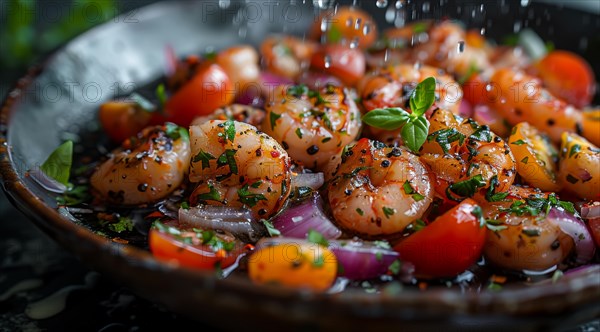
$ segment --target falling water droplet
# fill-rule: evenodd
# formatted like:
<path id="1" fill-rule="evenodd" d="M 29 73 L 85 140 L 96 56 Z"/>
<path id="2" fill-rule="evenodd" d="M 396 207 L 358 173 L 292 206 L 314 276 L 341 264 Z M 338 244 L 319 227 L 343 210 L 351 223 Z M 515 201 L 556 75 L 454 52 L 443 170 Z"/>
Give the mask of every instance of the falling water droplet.
<path id="1" fill-rule="evenodd" d="M 402 8 L 403 6 L 403 2 L 401 0 L 397 0 L 395 4 L 395 8 L 398 9 Z"/>
<path id="2" fill-rule="evenodd" d="M 388 1 L 386 0 L 377 0 L 376 2 L 376 6 L 379 8 L 383 8 L 387 6 L 388 5 Z"/>
<path id="3" fill-rule="evenodd" d="M 521 29 L 521 23 L 522 22 L 518 21 L 514 23 L 513 30 L 514 33 L 518 33 Z"/>
<path id="4" fill-rule="evenodd" d="M 369 23 L 365 23 L 363 27 L 363 31 L 362 31 L 365 36 L 369 34 L 371 31 L 371 25 Z"/>
<path id="5" fill-rule="evenodd" d="M 357 18 L 355 22 L 354 28 L 355 30 L 359 30 L 361 27 L 362 20 L 359 18 Z"/>
<path id="6" fill-rule="evenodd" d="M 241 26 L 238 31 L 238 34 L 240 38 L 245 38 L 247 34 L 247 27 L 245 26 Z"/>
<path id="7" fill-rule="evenodd" d="M 394 8 L 390 7 L 386 10 L 385 17 L 386 22 L 390 23 L 394 22 L 394 21 L 396 17 L 396 11 Z"/>
<path id="8" fill-rule="evenodd" d="M 398 11 L 394 20 L 394 26 L 398 28 L 403 27 L 405 24 L 405 12 L 403 11 Z"/>
<path id="9" fill-rule="evenodd" d="M 459 41 L 457 45 L 457 52 L 459 53 L 463 53 L 465 49 L 465 42 L 463 41 Z"/>
<path id="10" fill-rule="evenodd" d="M 428 13 L 430 9 L 430 3 L 426 1 L 422 5 L 422 12 L 424 13 Z"/>
<path id="11" fill-rule="evenodd" d="M 218 5 L 220 9 L 226 9 L 230 6 L 231 2 L 230 0 L 219 0 Z"/>
<path id="12" fill-rule="evenodd" d="M 353 22 L 352 18 L 348 18 L 346 21 L 346 27 L 351 27 Z"/>
<path id="13" fill-rule="evenodd" d="M 482 36 L 485 35 L 486 29 L 485 28 L 481 28 L 480 33 Z"/>
<path id="14" fill-rule="evenodd" d="M 488 84 L 485 86 L 485 90 L 489 92 L 493 89 L 493 86 L 490 84 Z"/>
<path id="15" fill-rule="evenodd" d="M 351 41 L 349 45 L 351 49 L 357 48 L 359 44 L 359 40 L 358 37 L 354 37 Z"/>
<path id="16" fill-rule="evenodd" d="M 481 4 L 479 9 L 481 10 L 479 11 L 483 13 L 485 9 L 485 5 L 483 4 Z"/>
<path id="17" fill-rule="evenodd" d="M 329 19 L 326 17 L 324 17 L 321 21 L 320 28 L 322 32 L 325 32 L 329 30 L 331 25 Z"/>
<path id="18" fill-rule="evenodd" d="M 325 68 L 330 68 L 331 64 L 331 57 L 328 55 L 327 54 L 324 58 L 324 64 Z"/>
<path id="19" fill-rule="evenodd" d="M 531 0 L 521 0 L 520 2 L 522 7 L 525 7 L 529 5 L 530 1 Z"/>
<path id="20" fill-rule="evenodd" d="M 334 2 L 333 0 L 313 0 L 313 5 L 321 10 L 330 8 L 333 6 Z"/>
<path id="21" fill-rule="evenodd" d="M 389 58 L 389 48 L 386 48 L 384 53 L 384 57 L 383 59 L 384 63 L 388 62 Z"/>

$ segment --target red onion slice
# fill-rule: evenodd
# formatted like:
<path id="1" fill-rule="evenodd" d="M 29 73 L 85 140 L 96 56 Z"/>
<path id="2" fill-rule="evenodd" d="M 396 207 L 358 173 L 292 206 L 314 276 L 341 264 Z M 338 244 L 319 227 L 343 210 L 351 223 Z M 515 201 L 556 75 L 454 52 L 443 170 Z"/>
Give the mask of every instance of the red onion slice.
<path id="1" fill-rule="evenodd" d="M 467 100 L 463 99 L 462 99 L 459 105 L 458 112 L 460 116 L 467 118 L 469 118 L 473 116 L 473 108 L 469 102 Z"/>
<path id="2" fill-rule="evenodd" d="M 379 245 L 375 242 L 366 242 L 350 240 L 344 241 L 330 241 L 329 245 L 329 249 L 333 251 L 338 261 L 338 275 L 354 280 L 360 280 L 373 279 L 383 275 L 387 274 L 389 268 L 392 263 L 399 258 L 399 254 L 393 250 L 384 247 Z"/>
<path id="3" fill-rule="evenodd" d="M 562 209 L 552 208 L 547 215 L 548 220 L 556 223 L 562 231 L 572 237 L 575 243 L 576 251 L 576 262 L 580 264 L 585 264 L 593 258 L 595 251 L 595 246 L 591 235 L 584 222 L 574 215 L 568 213 Z"/>
<path id="4" fill-rule="evenodd" d="M 255 222 L 249 210 L 239 208 L 220 206 L 200 206 L 187 209 L 179 208 L 179 222 L 194 227 L 205 229 L 221 230 L 232 233 L 235 236 L 243 241 L 254 242 L 258 241 L 263 235 L 262 227 Z"/>
<path id="5" fill-rule="evenodd" d="M 68 188 L 63 184 L 50 177 L 46 174 L 39 168 L 35 168 L 28 172 L 29 176 L 44 189 L 54 193 L 59 193 L 61 194 L 66 192 Z"/>
<path id="6" fill-rule="evenodd" d="M 296 174 L 292 176 L 292 187 L 308 187 L 314 190 L 319 189 L 324 183 L 324 174 L 321 172 L 317 173 L 302 173 Z"/>
<path id="7" fill-rule="evenodd" d="M 595 201 L 597 202 L 583 204 L 581 208 L 581 214 L 582 218 L 587 219 L 595 219 L 600 218 L 600 202 Z"/>
<path id="8" fill-rule="evenodd" d="M 323 203 L 320 196 L 316 193 L 310 198 L 305 200 L 297 206 L 290 207 L 275 217 L 272 221 L 273 226 L 280 231 L 282 236 L 301 239 L 305 239 L 311 229 L 320 233 L 327 239 L 336 239 L 340 237 L 342 233 L 325 214 L 323 210 Z"/>

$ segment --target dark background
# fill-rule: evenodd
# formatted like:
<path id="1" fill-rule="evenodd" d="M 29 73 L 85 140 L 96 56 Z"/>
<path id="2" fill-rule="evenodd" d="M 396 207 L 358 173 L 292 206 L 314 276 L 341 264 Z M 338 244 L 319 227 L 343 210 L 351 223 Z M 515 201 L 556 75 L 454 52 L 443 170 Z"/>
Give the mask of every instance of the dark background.
<path id="1" fill-rule="evenodd" d="M 9 203 L 2 191 L 0 197 L 0 331 L 37 330 L 62 331 L 68 330 L 87 331 L 125 331 L 190 328 L 215 330 L 217 327 L 200 324 L 178 316 L 157 305 L 140 298 L 106 278 L 86 268 L 84 264 L 58 246 L 30 223 Z M 405 6 L 406 21 L 423 18 L 458 18 L 473 27 L 486 29 L 486 35 L 500 41 L 515 30 L 515 25 L 533 28 L 543 39 L 552 41 L 556 48 L 573 50 L 589 60 L 596 74 L 600 78 L 600 0 L 582 0 L 574 4 L 587 8 L 587 12 L 554 4 L 548 5 L 533 1 L 528 6 L 522 6 L 520 1 L 459 1 L 449 0 L 421 1 L 413 0 Z M 89 1 L 84 0 L 72 1 L 0 1 L 0 95 L 2 99 L 30 65 L 42 62 L 44 57 L 62 44 L 84 31 L 114 16 L 153 2 L 149 1 Z M 66 297 L 65 309 L 47 319 L 31 320 L 25 313 L 27 305 L 65 292 L 65 287 L 79 286 Z M 386 9 L 377 8 L 374 0 L 362 0 L 357 3 L 374 14 L 382 27 L 390 25 L 383 20 Z M 581 327 L 574 327 L 574 331 L 600 331 L 600 322 L 596 321 Z M 23 280 L 31 286 L 11 295 L 7 292 Z M 101 13 L 84 13 L 80 10 L 91 5 L 101 9 Z M 237 6 L 236 0 L 231 0 L 230 6 Z M 353 3 L 349 0 L 337 2 L 344 4 Z M 397 0 L 388 0 L 388 7 Z M 595 101 L 600 102 L 597 93 Z"/>

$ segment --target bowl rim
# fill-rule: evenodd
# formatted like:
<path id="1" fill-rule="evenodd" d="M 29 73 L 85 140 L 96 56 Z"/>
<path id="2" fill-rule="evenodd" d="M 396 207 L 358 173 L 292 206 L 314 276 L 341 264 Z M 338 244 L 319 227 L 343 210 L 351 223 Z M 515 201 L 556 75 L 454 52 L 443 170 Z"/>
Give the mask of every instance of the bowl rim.
<path id="1" fill-rule="evenodd" d="M 215 285 L 231 289 L 249 296 L 268 296 L 274 299 L 300 301 L 306 304 L 317 303 L 339 306 L 339 309 L 355 309 L 356 304 L 379 307 L 402 308 L 407 306 L 414 309 L 429 306 L 427 313 L 444 315 L 463 314 L 472 316 L 507 315 L 541 315 L 572 310 L 595 303 L 600 303 L 600 266 L 595 266 L 581 273 L 576 273 L 563 277 L 555 283 L 548 282 L 528 287 L 519 285 L 504 287 L 501 292 L 462 293 L 456 290 L 440 289 L 432 289 L 425 292 L 403 290 L 400 294 L 368 294 L 364 292 L 352 291 L 335 294 L 320 294 L 269 285 L 255 285 L 247 278 L 234 276 L 219 280 L 212 272 L 194 270 L 159 261 L 153 258 L 150 252 L 139 248 L 114 242 L 72 222 L 33 193 L 22 178 L 13 160 L 8 134 L 10 130 L 10 120 L 16 102 L 22 97 L 21 92 L 29 86 L 43 70 L 48 59 L 65 48 L 70 44 L 86 37 L 90 31 L 102 28 L 106 23 L 102 23 L 65 43 L 37 65 L 32 66 L 9 91 L 0 107 L 0 175 L 2 179 L 2 187 L 11 202 L 41 229 L 70 251 L 75 253 L 73 240 L 81 241 L 91 249 L 101 253 L 119 254 L 129 264 L 133 264 L 147 270 L 159 271 L 188 279 L 196 277 L 199 283 Z M 156 3 L 137 9 L 148 11 L 159 10 L 166 3 Z M 599 308 L 592 314 L 596 317 L 600 314 Z M 101 271 L 109 275 L 110 271 Z"/>

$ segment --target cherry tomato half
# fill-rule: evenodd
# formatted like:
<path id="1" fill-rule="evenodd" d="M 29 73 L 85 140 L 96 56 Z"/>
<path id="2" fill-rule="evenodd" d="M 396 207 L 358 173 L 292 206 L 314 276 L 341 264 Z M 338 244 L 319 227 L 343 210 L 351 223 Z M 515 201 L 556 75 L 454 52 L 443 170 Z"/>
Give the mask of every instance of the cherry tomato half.
<path id="1" fill-rule="evenodd" d="M 160 260 L 177 262 L 179 265 L 192 268 L 208 270 L 213 270 L 220 262 L 220 267 L 224 268 L 233 264 L 237 258 L 244 250 L 243 245 L 234 239 L 225 239 L 211 231 L 200 232 L 196 230 L 186 230 L 167 225 L 160 223 L 155 223 L 151 229 L 149 235 L 149 245 L 153 256 Z"/>
<path id="2" fill-rule="evenodd" d="M 347 85 L 352 86 L 365 74 L 366 66 L 366 58 L 361 50 L 347 47 L 343 45 L 331 45 L 325 45 L 318 51 L 314 53 L 311 59 L 311 67 L 318 70 L 331 74 L 339 78 Z"/>
<path id="3" fill-rule="evenodd" d="M 481 226 L 479 216 L 475 216 L 480 208 L 472 199 L 466 199 L 436 219 L 430 224 L 397 244 L 394 248 L 400 254 L 401 260 L 412 263 L 415 267 L 415 276 L 426 278 L 452 277 L 464 271 L 476 262 L 481 256 L 486 234 L 486 228 Z"/>
<path id="4" fill-rule="evenodd" d="M 226 73 L 221 66 L 215 63 L 206 62 L 200 65 L 193 78 L 172 95 L 165 107 L 166 113 L 169 120 L 181 126 L 188 127 L 195 117 L 209 114 L 219 107 L 225 106 L 233 102 L 235 95 L 234 85 Z"/>
<path id="5" fill-rule="evenodd" d="M 99 111 L 99 120 L 104 130 L 111 140 L 117 143 L 121 143 L 126 139 L 136 135 L 143 129 L 149 125 L 152 117 L 152 113 L 145 111 L 135 103 L 129 102 L 112 101 L 102 104 Z"/>
<path id="6" fill-rule="evenodd" d="M 343 6 L 337 9 L 337 11 L 328 11 L 322 14 L 315 22 L 312 27 L 311 33 L 318 41 L 323 33 L 327 36 L 327 42 L 332 43 L 337 43 L 344 39 L 347 43 L 356 42 L 360 48 L 365 49 L 369 48 L 375 41 L 377 37 L 377 27 L 372 17 L 364 11 L 356 7 Z M 329 29 L 322 33 L 322 26 L 328 23 Z"/>
<path id="7" fill-rule="evenodd" d="M 593 72 L 587 62 L 582 58 L 576 54 L 567 51 L 557 50 L 549 53 L 538 62 L 535 66 L 538 72 L 538 76 L 542 79 L 548 90 L 553 94 L 565 100 L 569 103 L 577 107 L 582 108 L 590 103 L 595 93 L 595 80 Z"/>

